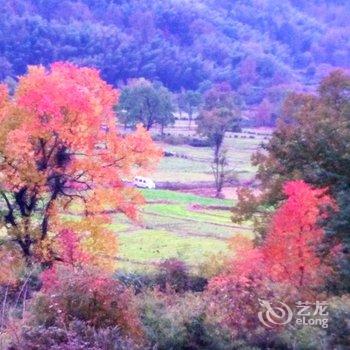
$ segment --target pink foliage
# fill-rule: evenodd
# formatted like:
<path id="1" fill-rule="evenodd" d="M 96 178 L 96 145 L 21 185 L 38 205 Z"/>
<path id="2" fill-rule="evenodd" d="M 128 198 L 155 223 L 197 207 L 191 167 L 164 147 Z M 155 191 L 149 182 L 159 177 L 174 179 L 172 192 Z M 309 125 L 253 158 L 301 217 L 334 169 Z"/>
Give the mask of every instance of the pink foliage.
<path id="1" fill-rule="evenodd" d="M 80 241 L 78 235 L 72 230 L 68 229 L 64 229 L 59 232 L 58 238 L 58 242 L 60 246 L 60 258 L 64 263 L 74 265 L 80 265 L 89 262 L 90 257 L 87 253 L 83 251 L 80 245 Z"/>

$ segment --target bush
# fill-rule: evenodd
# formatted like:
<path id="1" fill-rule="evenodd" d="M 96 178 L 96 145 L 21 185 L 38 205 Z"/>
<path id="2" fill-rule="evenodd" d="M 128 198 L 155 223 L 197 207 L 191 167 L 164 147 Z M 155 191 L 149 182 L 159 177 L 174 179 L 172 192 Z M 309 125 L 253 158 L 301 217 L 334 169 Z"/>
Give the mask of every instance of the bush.
<path id="1" fill-rule="evenodd" d="M 156 141 L 161 141 L 171 145 L 182 145 L 187 144 L 193 147 L 210 147 L 213 145 L 212 144 L 209 140 L 200 138 L 194 138 L 189 136 L 181 135 L 175 135 L 168 133 L 169 134 L 160 135 L 156 135 L 152 138 Z"/>
<path id="2" fill-rule="evenodd" d="M 31 304 L 32 317 L 31 318 L 31 323 L 38 326 L 52 327 L 61 325 L 62 323 L 67 324 L 74 320 L 79 320 L 87 323 L 96 329 L 110 327 L 118 327 L 123 334 L 133 337 L 137 339 L 141 336 L 139 319 L 133 304 L 133 294 L 120 282 L 102 274 L 101 272 L 90 268 L 80 269 L 76 269 L 62 265 L 46 271 L 42 276 L 43 282 L 42 290 L 35 296 Z"/>
<path id="3" fill-rule="evenodd" d="M 205 297 L 208 305 L 207 312 L 208 317 L 216 319 L 224 326 L 228 329 L 233 339 L 243 341 L 253 346 L 260 346 L 265 349 L 270 347 L 273 343 L 278 329 L 266 329 L 260 322 L 257 316 L 260 310 L 259 299 L 272 300 L 276 297 L 271 286 L 266 283 L 266 278 L 262 272 L 254 272 L 254 275 L 245 275 L 241 273 L 236 274 L 225 271 L 220 275 L 211 279 L 209 282 Z"/>
<path id="4" fill-rule="evenodd" d="M 331 340 L 332 348 L 345 349 L 349 345 L 350 333 L 350 294 L 346 294 L 340 297 L 335 297 L 328 299 L 329 305 L 329 327 L 327 328 L 327 332 Z"/>
<path id="5" fill-rule="evenodd" d="M 225 350 L 232 349 L 231 339 L 227 331 L 217 323 L 209 321 L 205 314 L 206 304 L 201 295 L 193 293 L 187 293 L 184 295 L 170 294 L 162 293 L 158 291 L 149 291 L 140 295 L 139 302 L 140 311 L 145 333 L 151 345 L 160 350 L 190 349 Z"/>
<path id="6" fill-rule="evenodd" d="M 348 349 L 350 336 L 350 326 L 349 322 L 350 316 L 350 295 L 344 295 L 340 297 L 333 297 L 327 300 L 328 306 L 327 313 L 328 311 L 328 327 L 324 328 L 312 326 L 295 327 L 290 325 L 284 332 L 279 335 L 277 340 L 276 345 L 284 349 L 308 349 L 312 350 L 325 349 L 336 349 L 340 350 L 344 349 Z M 292 348 L 291 344 L 295 344 Z"/>
<path id="7" fill-rule="evenodd" d="M 160 266 L 161 271 L 157 278 L 158 284 L 163 291 L 169 288 L 176 292 L 183 292 L 188 289 L 189 279 L 187 265 L 182 261 L 174 258 L 170 259 L 164 261 Z"/>
<path id="8" fill-rule="evenodd" d="M 160 266 L 160 271 L 155 277 L 156 284 L 160 290 L 164 292 L 170 290 L 177 293 L 182 293 L 188 291 L 194 291 L 198 292 L 203 291 L 207 283 L 206 279 L 202 277 L 196 276 L 189 274 L 188 268 L 184 262 L 177 259 L 173 258 L 164 261 Z"/>
<path id="9" fill-rule="evenodd" d="M 193 138 L 189 140 L 189 145 L 193 147 L 211 147 L 212 145 L 212 143 L 207 139 L 201 139 Z"/>
<path id="10" fill-rule="evenodd" d="M 25 327 L 22 332 L 21 339 L 9 348 L 13 350 L 19 350 L 23 349 L 30 350 L 96 350 L 102 349 L 115 350 L 131 350 L 142 349 L 130 339 L 122 335 L 122 332 L 116 327 L 110 327 L 98 330 L 80 321 L 74 321 L 69 324 L 67 328 L 61 328 L 57 326 L 47 327 L 41 326 Z"/>
<path id="11" fill-rule="evenodd" d="M 137 294 L 150 287 L 155 287 L 156 285 L 155 275 L 150 273 L 150 274 L 127 273 L 120 272 L 120 271 L 116 274 L 116 278 L 128 288 L 134 289 L 133 290 L 135 294 Z"/>
<path id="12" fill-rule="evenodd" d="M 157 135 L 153 136 L 153 140 L 157 141 L 161 141 L 167 143 L 171 145 L 180 145 L 185 144 L 188 142 L 188 138 L 182 135 L 174 135 L 169 133 L 167 134 L 161 135 Z"/>
<path id="13" fill-rule="evenodd" d="M 279 336 L 276 341 L 276 347 L 283 349 L 306 349 L 310 350 L 329 349 L 333 349 L 328 342 L 326 335 L 326 331 L 317 327 L 311 326 L 303 326 L 302 328 L 298 328 L 294 327 L 289 327 L 283 332 Z"/>
<path id="14" fill-rule="evenodd" d="M 200 277 L 201 276 L 203 276 L 208 279 L 220 274 L 227 266 L 228 258 L 226 254 L 221 252 L 220 253 L 214 254 L 209 255 L 198 267 Z"/>
<path id="15" fill-rule="evenodd" d="M 174 258 L 163 261 L 160 265 L 158 272 L 151 274 L 141 274 L 143 275 L 132 273 L 118 273 L 116 276 L 121 283 L 128 287 L 131 287 L 134 291 L 137 294 L 150 288 L 159 290 L 163 292 L 170 291 L 174 293 L 183 293 L 189 291 L 202 292 L 207 284 L 207 279 L 203 277 L 190 274 L 186 265 L 183 261 Z"/>

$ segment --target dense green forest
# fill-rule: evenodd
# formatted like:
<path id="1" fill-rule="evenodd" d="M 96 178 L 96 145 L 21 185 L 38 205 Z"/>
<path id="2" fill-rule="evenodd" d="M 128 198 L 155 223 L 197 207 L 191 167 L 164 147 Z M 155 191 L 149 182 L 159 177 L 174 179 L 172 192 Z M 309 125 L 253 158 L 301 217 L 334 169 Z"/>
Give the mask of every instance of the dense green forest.
<path id="1" fill-rule="evenodd" d="M 319 1 L 299 0 L 278 1 L 274 0 L 222 1 L 206 0 L 197 1 L 183 0 L 152 0 L 145 2 L 134 0 L 66 0 L 1 0 L 0 69 L 0 79 L 13 78 L 25 72 L 28 65 L 35 64 L 47 65 L 54 61 L 63 60 L 99 68 L 104 79 L 116 86 L 125 83 L 129 78 L 142 77 L 151 80 L 159 80 L 172 91 L 178 91 L 182 89 L 205 90 L 212 82 L 227 81 L 239 92 L 249 106 L 259 103 L 266 97 L 273 103 L 290 85 L 294 91 L 297 85 L 314 85 L 334 67 L 347 67 L 350 47 L 349 42 L 349 22 L 346 15 L 350 5 L 346 0 L 323 0 Z"/>

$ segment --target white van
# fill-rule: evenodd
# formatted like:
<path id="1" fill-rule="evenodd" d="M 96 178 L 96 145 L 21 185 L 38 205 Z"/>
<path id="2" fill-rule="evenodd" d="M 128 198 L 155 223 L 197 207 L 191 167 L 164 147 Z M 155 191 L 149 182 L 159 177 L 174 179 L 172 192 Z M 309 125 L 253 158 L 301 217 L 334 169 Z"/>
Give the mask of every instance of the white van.
<path id="1" fill-rule="evenodd" d="M 134 186 L 141 188 L 155 189 L 156 186 L 155 185 L 154 181 L 148 178 L 143 177 L 139 176 L 135 177 L 133 182 Z"/>

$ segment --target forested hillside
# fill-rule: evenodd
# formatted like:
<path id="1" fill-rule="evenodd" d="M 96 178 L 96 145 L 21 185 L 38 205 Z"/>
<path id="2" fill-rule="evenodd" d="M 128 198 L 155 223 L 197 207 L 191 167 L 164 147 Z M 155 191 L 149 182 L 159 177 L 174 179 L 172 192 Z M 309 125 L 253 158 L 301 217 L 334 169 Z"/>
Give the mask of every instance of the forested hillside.
<path id="1" fill-rule="evenodd" d="M 284 1 L 270 0 L 219 1 L 211 0 L 192 1 L 188 0 L 152 0 L 145 2 L 134 0 L 1 0 L 0 53 L 0 80 L 12 78 L 25 72 L 29 64 L 47 64 L 59 60 L 67 60 L 82 65 L 94 66 L 100 69 L 104 79 L 116 86 L 130 78 L 141 77 L 151 80 L 160 80 L 165 86 L 174 91 L 183 89 L 204 90 L 214 81 L 228 81 L 240 94 L 248 106 L 260 103 L 267 95 L 272 104 L 281 92 L 280 86 L 313 85 L 333 67 L 347 67 L 350 50 L 349 22 L 347 18 L 350 3 L 345 0 L 289 0 Z"/>

